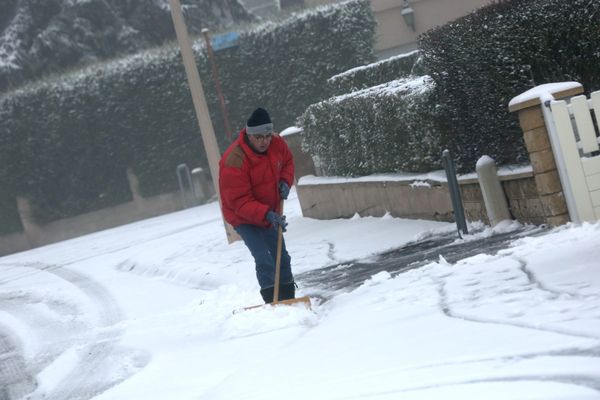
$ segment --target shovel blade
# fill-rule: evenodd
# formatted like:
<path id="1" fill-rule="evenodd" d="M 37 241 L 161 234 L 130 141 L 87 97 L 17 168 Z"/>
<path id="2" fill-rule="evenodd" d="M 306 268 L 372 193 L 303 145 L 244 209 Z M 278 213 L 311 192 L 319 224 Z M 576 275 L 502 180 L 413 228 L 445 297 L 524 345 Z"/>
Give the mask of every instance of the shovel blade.
<path id="1" fill-rule="evenodd" d="M 307 309 L 311 310 L 311 305 L 310 298 L 307 296 L 291 299 L 265 304 L 256 305 L 243 308 L 239 309 L 233 311 L 234 314 L 248 310 L 268 306 L 290 305 L 299 304 L 303 304 Z"/>

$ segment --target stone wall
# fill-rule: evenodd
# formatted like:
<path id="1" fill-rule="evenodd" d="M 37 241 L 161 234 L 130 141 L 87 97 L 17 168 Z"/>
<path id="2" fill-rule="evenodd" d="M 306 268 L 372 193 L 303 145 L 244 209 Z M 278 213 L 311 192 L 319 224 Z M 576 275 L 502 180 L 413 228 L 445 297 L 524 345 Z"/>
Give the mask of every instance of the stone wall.
<path id="1" fill-rule="evenodd" d="M 367 181 L 355 182 L 304 184 L 300 180 L 297 190 L 303 216 L 318 219 L 349 218 L 356 214 L 363 216 L 382 216 L 389 212 L 392 216 L 399 217 L 452 221 L 452 207 L 446 184 L 438 182 L 428 182 L 428 186 L 411 186 L 411 182 L 383 181 Z"/>
<path id="2" fill-rule="evenodd" d="M 127 175 L 133 200 L 130 202 L 84 214 L 51 222 L 43 225 L 36 223 L 28 199 L 21 197 L 17 198 L 18 209 L 24 231 L 0 236 L 0 256 L 26 250 L 110 228 L 180 210 L 185 208 L 181 192 L 167 193 L 145 199 L 140 193 L 138 180 L 131 170 L 127 170 Z M 206 184 L 203 194 L 205 200 L 213 197 L 212 184 Z M 201 174 L 195 174 L 194 179 L 209 179 Z"/>
<path id="3" fill-rule="evenodd" d="M 454 221 L 453 210 L 446 182 L 428 179 L 417 184 L 410 180 L 376 180 L 372 181 L 347 179 L 339 181 L 315 178 L 299 181 L 297 189 L 303 216 L 318 219 L 350 218 L 355 214 L 380 217 L 388 213 L 395 217 L 411 218 L 444 221 Z M 500 179 L 513 217 L 523 223 L 541 224 L 545 222 L 542 204 L 537 192 L 536 182 L 531 172 L 503 175 Z M 476 179 L 459 179 L 459 182 L 467 221 L 482 221 L 489 224 L 481 190 Z"/>
<path id="4" fill-rule="evenodd" d="M 569 85 L 542 85 L 525 92 L 510 101 L 509 110 L 517 114 L 531 162 L 531 171 L 527 173 L 510 174 L 499 177 L 513 218 L 523 223 L 559 225 L 569 222 L 570 217 L 544 119 L 542 108 L 541 94 L 550 93 L 557 99 L 564 99 L 583 93 L 582 85 L 569 82 Z M 304 216 L 321 219 L 346 218 L 357 213 L 361 215 L 382 216 L 386 211 L 397 217 L 433 219 L 438 220 L 453 220 L 453 214 L 448 189 L 445 182 L 428 181 L 427 186 L 415 185 L 409 180 L 372 181 L 346 179 L 336 182 L 325 179 L 321 182 L 315 179 L 310 179 L 308 184 L 301 180 L 298 186 L 298 194 Z M 478 220 L 489 223 L 481 190 L 476 178 L 466 179 L 459 179 L 466 218 L 470 221 Z"/>
<path id="5" fill-rule="evenodd" d="M 27 250 L 32 248 L 27 237 L 24 232 L 17 232 L 0 236 L 0 256 L 14 253 Z"/>
<path id="6" fill-rule="evenodd" d="M 465 213 L 465 217 L 467 221 L 481 221 L 488 225 L 489 223 L 481 190 L 477 181 L 473 182 L 470 179 L 469 181 L 460 183 L 461 195 L 463 202 L 463 206 Z"/>
<path id="7" fill-rule="evenodd" d="M 529 223 L 538 225 L 546 223 L 544 209 L 543 211 L 542 202 L 537 191 L 536 180 L 532 177 L 527 177 L 511 180 L 507 180 L 502 182 L 503 189 L 507 198 L 512 216 L 519 221 L 525 223 Z"/>
<path id="8" fill-rule="evenodd" d="M 8 234 L 0 237 L 0 256 L 30 249 L 121 225 L 183 209 L 180 193 L 168 193 L 150 198 L 144 198 L 142 203 L 133 201 L 112 207 L 51 222 L 44 225 L 38 225 L 30 216 L 29 205 L 27 200 L 23 198 L 18 199 L 19 207 L 24 227 L 24 232 Z"/>

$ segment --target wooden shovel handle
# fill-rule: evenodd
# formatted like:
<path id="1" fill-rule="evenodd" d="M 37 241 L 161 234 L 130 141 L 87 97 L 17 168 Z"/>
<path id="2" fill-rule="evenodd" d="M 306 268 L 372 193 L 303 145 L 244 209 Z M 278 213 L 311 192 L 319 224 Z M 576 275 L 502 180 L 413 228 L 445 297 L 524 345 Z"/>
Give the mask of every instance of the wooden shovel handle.
<path id="1" fill-rule="evenodd" d="M 281 257 L 282 252 L 283 230 L 280 224 L 278 230 L 277 249 L 275 271 L 274 288 L 274 292 L 273 303 L 275 304 L 279 302 L 279 285 L 280 279 Z M 284 201 L 282 198 L 280 202 L 280 207 L 279 207 L 281 215 L 283 215 L 283 209 Z"/>

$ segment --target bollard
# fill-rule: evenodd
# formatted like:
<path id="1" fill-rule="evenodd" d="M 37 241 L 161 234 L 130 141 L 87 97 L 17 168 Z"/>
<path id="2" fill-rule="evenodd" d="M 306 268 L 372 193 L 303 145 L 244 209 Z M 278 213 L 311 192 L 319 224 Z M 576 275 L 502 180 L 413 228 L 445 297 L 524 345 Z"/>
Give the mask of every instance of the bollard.
<path id="1" fill-rule="evenodd" d="M 442 154 L 442 158 L 446 174 L 452 204 L 453 208 L 459 236 L 461 239 L 463 234 L 468 234 L 467 224 L 465 218 L 462 200 L 460 193 L 460 188 L 456 176 L 454 164 L 451 158 L 450 151 L 446 149 Z"/>
<path id="2" fill-rule="evenodd" d="M 214 195 L 214 191 L 212 189 L 212 185 L 209 181 L 209 177 L 206 171 L 202 168 L 199 167 L 192 170 L 192 179 L 194 186 L 194 192 L 197 199 L 199 203 L 204 203 L 210 199 Z"/>
<path id="3" fill-rule="evenodd" d="M 189 167 L 185 164 L 180 164 L 177 168 L 177 175 L 179 187 L 181 193 L 183 205 L 184 209 L 195 205 L 195 194 L 193 190 L 193 186 L 190 172 Z"/>
<path id="4" fill-rule="evenodd" d="M 488 218 L 492 227 L 505 220 L 512 220 L 511 216 L 504 192 L 497 174 L 497 169 L 494 161 L 491 157 L 484 155 L 477 161 L 476 168 L 479 184 L 481 189 Z"/>

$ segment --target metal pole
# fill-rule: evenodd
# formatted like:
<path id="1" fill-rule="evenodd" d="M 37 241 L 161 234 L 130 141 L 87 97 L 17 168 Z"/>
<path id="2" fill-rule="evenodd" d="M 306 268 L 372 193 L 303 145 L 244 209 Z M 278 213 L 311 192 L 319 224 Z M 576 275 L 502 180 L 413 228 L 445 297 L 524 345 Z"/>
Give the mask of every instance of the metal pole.
<path id="1" fill-rule="evenodd" d="M 191 44 L 179 0 L 169 0 L 173 22 L 180 47 L 184 65 L 197 117 L 215 191 L 220 200 L 218 180 L 219 163 L 220 153 L 207 105 L 202 85 L 196 64 Z M 239 239 L 239 237 L 230 225 L 223 220 L 227 236 L 228 242 L 231 243 Z"/>
<path id="2" fill-rule="evenodd" d="M 179 187 L 182 199 L 183 206 L 184 208 L 188 208 L 188 206 L 186 196 L 186 192 L 182 176 L 182 174 L 185 168 L 188 166 L 184 164 L 180 164 L 177 168 L 176 172 L 178 180 Z"/>
<path id="3" fill-rule="evenodd" d="M 220 81 L 217 65 L 209 35 L 209 30 L 205 28 L 202 31 L 205 41 L 207 49 L 208 58 L 211 65 L 213 78 L 216 90 L 219 100 L 220 107 L 224 123 L 224 127 L 227 138 L 231 139 L 232 134 L 229 122 L 228 112 L 223 93 Z"/>
<path id="4" fill-rule="evenodd" d="M 462 234 L 468 234 L 467 224 L 465 218 L 462 200 L 460 193 L 460 188 L 456 176 L 454 165 L 449 150 L 445 149 L 442 154 L 442 157 L 447 179 L 456 222 L 459 235 L 462 239 Z"/>

